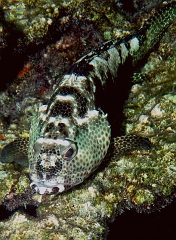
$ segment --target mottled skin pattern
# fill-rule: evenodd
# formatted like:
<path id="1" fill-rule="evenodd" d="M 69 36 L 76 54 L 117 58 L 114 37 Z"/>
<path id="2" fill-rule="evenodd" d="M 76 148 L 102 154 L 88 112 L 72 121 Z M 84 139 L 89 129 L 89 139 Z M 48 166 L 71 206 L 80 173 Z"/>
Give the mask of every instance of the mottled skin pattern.
<path id="1" fill-rule="evenodd" d="M 60 193 L 84 181 L 100 164 L 106 155 L 109 148 L 111 146 L 113 158 L 136 149 L 151 149 L 152 145 L 148 139 L 133 135 L 122 136 L 113 139 L 111 133 L 113 129 L 108 119 L 108 112 L 103 109 L 99 104 L 98 93 L 102 91 L 103 98 L 108 97 L 103 92 L 109 82 L 116 85 L 118 78 L 119 68 L 130 62 L 132 67 L 136 65 L 140 60 L 144 58 L 160 39 L 167 28 L 175 19 L 176 3 L 174 2 L 166 6 L 152 17 L 137 34 L 125 38 L 120 40 L 118 39 L 106 42 L 96 50 L 88 54 L 77 61 L 66 75 L 60 80 L 58 85 L 55 89 L 48 104 L 40 106 L 36 106 L 35 113 L 32 121 L 29 140 L 17 140 L 4 148 L 2 152 L 2 159 L 4 163 L 24 157 L 28 153 L 31 187 L 41 194 L 49 194 Z M 115 96 L 113 96 L 115 104 Z M 24 155 L 22 157 L 19 152 Z"/>

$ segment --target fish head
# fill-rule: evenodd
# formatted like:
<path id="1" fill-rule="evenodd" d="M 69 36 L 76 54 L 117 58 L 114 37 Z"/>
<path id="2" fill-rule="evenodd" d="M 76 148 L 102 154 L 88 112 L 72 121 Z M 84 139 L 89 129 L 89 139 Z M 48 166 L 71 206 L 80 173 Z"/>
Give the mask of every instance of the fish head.
<path id="1" fill-rule="evenodd" d="M 83 121 L 82 119 L 75 118 L 66 123 L 66 122 L 58 120 L 54 122 L 55 129 L 46 133 L 41 137 L 37 138 L 33 145 L 32 155 L 30 157 L 30 162 L 29 167 L 31 182 L 31 187 L 40 194 L 53 194 L 60 193 L 82 182 L 99 166 L 107 152 L 110 142 L 110 127 L 106 116 L 95 109 L 87 114 Z M 62 124 L 62 130 L 57 127 Z M 68 134 L 63 134 L 63 128 L 66 133 Z M 48 127 L 44 128 L 48 130 Z"/>

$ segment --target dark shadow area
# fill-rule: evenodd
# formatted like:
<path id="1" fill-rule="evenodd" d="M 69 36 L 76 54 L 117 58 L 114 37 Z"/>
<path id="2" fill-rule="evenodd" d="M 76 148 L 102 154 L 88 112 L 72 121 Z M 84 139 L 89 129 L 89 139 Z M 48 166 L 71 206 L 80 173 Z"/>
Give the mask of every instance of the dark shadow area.
<path id="1" fill-rule="evenodd" d="M 1 205 L 0 206 L 0 221 L 2 221 L 10 218 L 14 213 L 18 211 L 23 212 L 30 216 L 35 217 L 37 217 L 37 207 L 32 205 L 28 205 L 25 207 L 18 207 L 16 210 L 12 211 L 7 210 L 5 206 Z"/>
<path id="2" fill-rule="evenodd" d="M 3 33 L 0 37 L 0 91 L 5 91 L 9 86 L 16 78 L 18 73 L 22 68 L 27 60 L 29 55 L 32 55 L 44 48 L 48 44 L 52 43 L 60 39 L 60 37 L 68 28 L 67 23 L 64 27 L 60 27 L 60 19 L 62 16 L 62 12 L 58 18 L 54 19 L 52 24 L 49 28 L 48 32 L 43 38 L 35 39 L 29 44 L 25 35 L 21 29 L 17 27 L 14 23 L 5 21 L 4 12 L 2 8 L 0 8 L 0 23 L 3 27 Z"/>
<path id="3" fill-rule="evenodd" d="M 19 70 L 23 65 L 25 55 L 24 54 L 24 46 L 22 42 L 18 40 L 23 40 L 25 36 L 24 35 L 21 30 L 16 28 L 16 27 L 13 23 L 9 23 L 5 21 L 4 14 L 3 10 L 0 7 L 0 23 L 2 24 L 4 31 L 3 35 L 1 36 L 0 49 L 0 89 L 1 91 L 6 89 L 7 87 L 16 76 Z"/>
<path id="4" fill-rule="evenodd" d="M 133 14 L 136 12 L 136 9 L 134 5 L 135 5 L 134 2 L 135 1 L 123 0 L 120 2 L 122 3 L 122 7 L 124 11 L 129 12 Z"/>
<path id="5" fill-rule="evenodd" d="M 109 224 L 109 229 L 110 231 L 107 240 L 163 240 L 176 240 L 176 201 L 174 201 L 169 205 L 160 211 L 155 212 L 148 214 L 142 213 L 138 213 L 134 210 L 125 211 L 122 215 L 118 216 L 115 221 L 111 224 Z"/>

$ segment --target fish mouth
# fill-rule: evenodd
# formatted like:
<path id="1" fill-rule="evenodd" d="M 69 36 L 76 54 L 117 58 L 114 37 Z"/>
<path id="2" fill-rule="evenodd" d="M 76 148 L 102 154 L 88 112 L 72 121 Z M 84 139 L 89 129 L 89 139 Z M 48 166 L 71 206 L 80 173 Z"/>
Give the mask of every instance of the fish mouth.
<path id="1" fill-rule="evenodd" d="M 42 195 L 48 195 L 60 193 L 64 191 L 65 191 L 64 183 L 59 183 L 57 182 L 53 183 L 52 181 L 52 183 L 48 181 L 42 181 L 40 182 L 32 181 L 30 185 L 30 186 L 34 192 L 36 192 Z"/>

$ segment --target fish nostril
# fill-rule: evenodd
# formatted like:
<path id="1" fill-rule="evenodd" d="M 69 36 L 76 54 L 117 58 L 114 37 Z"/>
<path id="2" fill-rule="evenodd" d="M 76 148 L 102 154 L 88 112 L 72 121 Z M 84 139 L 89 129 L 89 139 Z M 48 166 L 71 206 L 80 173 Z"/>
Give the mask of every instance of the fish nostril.
<path id="1" fill-rule="evenodd" d="M 51 174 L 47 174 L 46 176 L 46 180 L 50 180 L 51 179 L 53 175 Z"/>
<path id="2" fill-rule="evenodd" d="M 31 183 L 30 185 L 31 189 L 35 192 L 37 192 L 38 187 L 37 186 L 35 183 Z"/>
<path id="3" fill-rule="evenodd" d="M 59 188 L 57 187 L 53 187 L 52 190 L 52 194 L 58 193 L 59 192 Z"/>

